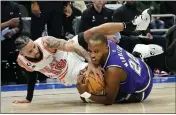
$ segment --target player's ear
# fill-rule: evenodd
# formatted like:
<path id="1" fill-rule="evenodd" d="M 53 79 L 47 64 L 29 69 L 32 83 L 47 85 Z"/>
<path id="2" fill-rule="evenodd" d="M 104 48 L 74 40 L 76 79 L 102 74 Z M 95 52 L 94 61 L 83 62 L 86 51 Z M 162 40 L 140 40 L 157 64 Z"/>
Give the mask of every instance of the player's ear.
<path id="1" fill-rule="evenodd" d="M 23 55 L 22 51 L 20 49 L 19 54 L 22 55 Z"/>
<path id="2" fill-rule="evenodd" d="M 109 51 L 109 48 L 107 44 L 106 46 L 106 50 Z"/>

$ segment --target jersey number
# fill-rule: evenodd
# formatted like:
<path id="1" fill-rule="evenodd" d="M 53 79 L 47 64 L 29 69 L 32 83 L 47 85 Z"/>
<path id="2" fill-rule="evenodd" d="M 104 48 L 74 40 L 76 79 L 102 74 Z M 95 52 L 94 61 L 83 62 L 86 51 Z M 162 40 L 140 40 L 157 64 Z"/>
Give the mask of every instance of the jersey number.
<path id="1" fill-rule="evenodd" d="M 129 61 L 129 64 L 132 69 L 140 76 L 141 76 L 141 67 L 138 59 L 129 53 L 127 51 L 127 55 L 131 58 L 127 61 Z"/>

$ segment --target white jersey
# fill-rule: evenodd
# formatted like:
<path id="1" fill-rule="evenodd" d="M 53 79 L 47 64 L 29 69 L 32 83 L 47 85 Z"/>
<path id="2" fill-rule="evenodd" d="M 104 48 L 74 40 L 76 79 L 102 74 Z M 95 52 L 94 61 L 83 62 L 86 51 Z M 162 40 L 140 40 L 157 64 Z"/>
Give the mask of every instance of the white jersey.
<path id="1" fill-rule="evenodd" d="M 87 65 L 88 64 L 84 62 L 85 60 L 77 54 L 73 52 L 69 52 L 61 51 L 57 50 L 54 52 L 49 51 L 49 49 L 43 45 L 43 39 L 45 39 L 45 37 L 41 37 L 34 41 L 34 42 L 41 50 L 43 54 L 43 58 L 41 61 L 37 62 L 32 62 L 26 59 L 23 55 L 19 54 L 18 59 L 18 61 L 24 65 L 27 70 L 36 71 L 38 71 L 42 73 L 48 77 L 52 78 L 56 78 L 62 81 L 60 82 L 66 85 L 71 85 L 76 83 L 76 78 L 80 70 L 85 68 Z M 75 36 L 75 37 L 70 40 L 72 40 L 76 43 L 78 44 L 78 36 Z"/>

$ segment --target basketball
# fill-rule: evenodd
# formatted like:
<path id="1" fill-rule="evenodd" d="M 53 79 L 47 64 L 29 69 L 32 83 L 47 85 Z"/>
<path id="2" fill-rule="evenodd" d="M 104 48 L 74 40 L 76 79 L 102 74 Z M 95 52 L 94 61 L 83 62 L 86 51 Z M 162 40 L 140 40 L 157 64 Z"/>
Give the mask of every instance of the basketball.
<path id="1" fill-rule="evenodd" d="M 94 78 L 94 74 L 92 73 L 90 74 L 89 75 L 89 76 L 84 78 L 83 81 L 84 84 L 85 82 L 85 80 L 88 79 L 88 92 L 92 94 L 98 95 L 104 91 L 104 87 L 105 87 L 104 81 L 100 80 L 97 82 L 95 76 Z"/>

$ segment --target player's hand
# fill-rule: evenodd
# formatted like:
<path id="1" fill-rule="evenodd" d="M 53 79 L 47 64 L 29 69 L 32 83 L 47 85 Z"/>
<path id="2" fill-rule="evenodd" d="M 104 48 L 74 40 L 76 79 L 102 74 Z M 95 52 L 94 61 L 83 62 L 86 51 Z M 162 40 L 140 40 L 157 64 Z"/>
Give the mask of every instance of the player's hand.
<path id="1" fill-rule="evenodd" d="M 107 36 L 107 39 L 114 42 L 118 44 L 120 41 L 119 39 L 116 39 L 114 35 L 109 35 L 111 36 Z"/>
<path id="2" fill-rule="evenodd" d="M 88 79 L 85 80 L 85 83 L 83 83 L 84 75 L 78 75 L 78 77 L 76 85 L 77 88 L 79 93 L 82 94 L 87 91 L 88 87 Z"/>
<path id="3" fill-rule="evenodd" d="M 22 103 L 30 103 L 30 101 L 26 99 L 22 100 L 16 100 L 11 103 L 13 103 L 17 104 Z"/>
<path id="4" fill-rule="evenodd" d="M 101 67 L 98 66 L 97 68 L 94 64 L 90 63 L 88 65 L 87 71 L 85 72 L 85 76 L 88 76 L 90 72 L 94 72 L 93 73 L 95 76 L 97 83 L 99 80 L 103 80 L 103 74 L 101 70 L 102 70 Z"/>
<path id="5" fill-rule="evenodd" d="M 146 33 L 148 34 L 146 35 L 149 39 L 153 39 L 153 37 L 150 33 Z"/>
<path id="6" fill-rule="evenodd" d="M 88 66 L 85 67 L 85 68 L 79 71 L 79 75 L 85 75 L 85 74 L 87 70 Z"/>

